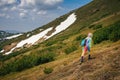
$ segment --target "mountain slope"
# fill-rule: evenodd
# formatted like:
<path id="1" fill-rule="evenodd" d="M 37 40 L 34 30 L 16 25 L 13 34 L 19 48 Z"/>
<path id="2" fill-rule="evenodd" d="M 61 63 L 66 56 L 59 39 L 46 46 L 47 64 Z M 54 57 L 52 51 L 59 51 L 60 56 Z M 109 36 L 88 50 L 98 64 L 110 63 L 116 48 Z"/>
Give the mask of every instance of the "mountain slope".
<path id="1" fill-rule="evenodd" d="M 119 63 L 120 55 L 119 56 L 120 48 L 120 41 L 119 41 L 115 43 L 107 42 L 107 41 L 95 46 L 92 49 L 92 58 L 89 62 L 87 59 L 87 55 L 85 58 L 85 62 L 84 63 L 80 65 L 79 62 L 79 58 L 80 54 L 77 54 L 81 52 L 79 51 L 77 51 L 71 54 L 66 56 L 66 58 L 62 58 L 52 62 L 46 64 L 40 65 L 34 68 L 20 72 L 20 73 L 11 74 L 0 78 L 3 80 L 14 80 L 12 79 L 19 80 L 25 80 L 23 79 L 30 80 L 84 80 L 82 79 L 87 80 L 119 80 L 120 74 L 119 69 L 120 61 Z M 54 69 L 54 71 L 50 74 L 44 74 L 43 71 L 45 67 L 50 67 Z M 104 49 L 100 50 L 101 49 L 101 45 Z"/>
<path id="2" fill-rule="evenodd" d="M 32 46 L 28 48 L 29 47 L 24 46 L 20 49 L 16 50 L 12 53 L 11 54 L 6 56 L 2 55 L 0 55 L 0 75 L 1 75 L 0 79 L 5 80 L 13 80 L 11 79 L 20 80 L 107 80 L 105 79 L 110 80 L 116 79 L 114 80 L 119 80 L 119 65 L 120 65 L 119 61 L 120 35 L 119 33 L 120 29 L 120 23 L 119 25 L 120 19 L 120 9 L 119 4 L 120 6 L 120 1 L 118 0 L 95 0 L 90 3 L 78 9 L 74 10 L 67 14 L 60 17 L 46 25 L 31 32 L 26 33 L 19 37 L 13 40 L 13 42 L 19 42 L 22 40 L 26 39 L 43 31 L 48 29 L 52 26 L 54 27 L 53 30 L 49 31 L 46 35 L 50 36 L 54 33 L 55 35 L 51 37 L 47 40 L 41 43 L 41 40 L 35 45 Z M 86 56 L 85 58 L 85 62 L 81 65 L 79 65 L 79 60 L 81 51 L 81 47 L 79 47 L 79 46 L 80 41 L 90 32 L 94 34 L 93 38 L 96 44 L 93 47 L 91 52 L 94 59 L 88 61 Z M 55 34 L 55 29 L 59 26 L 61 22 L 65 21 L 70 14 L 73 14 L 71 13 L 75 13 L 77 20 L 66 29 L 58 34 Z M 44 72 L 45 68 L 52 68 L 53 72 L 49 74 L 45 74 Z M 100 40 L 99 43 L 95 41 Z M 1 76 L 4 75 L 3 77 Z"/>
<path id="3" fill-rule="evenodd" d="M 42 76 L 41 77 L 39 76 L 38 80 L 112 80 L 116 79 L 114 80 L 119 80 L 120 74 L 119 70 L 120 64 L 119 59 L 120 61 L 120 57 L 119 53 L 120 51 L 120 47 L 118 44 L 117 46 L 111 47 L 104 47 L 105 50 L 100 51 L 96 50 L 98 52 L 95 52 L 93 51 L 94 54 L 92 55 L 93 59 L 89 61 L 87 60 L 87 56 L 84 58 L 86 59 L 84 63 L 80 65 L 79 62 L 79 58 L 76 59 L 62 69 L 57 70 L 57 71 L 52 73 L 48 75 Z M 120 42 L 116 43 L 119 44 Z"/>

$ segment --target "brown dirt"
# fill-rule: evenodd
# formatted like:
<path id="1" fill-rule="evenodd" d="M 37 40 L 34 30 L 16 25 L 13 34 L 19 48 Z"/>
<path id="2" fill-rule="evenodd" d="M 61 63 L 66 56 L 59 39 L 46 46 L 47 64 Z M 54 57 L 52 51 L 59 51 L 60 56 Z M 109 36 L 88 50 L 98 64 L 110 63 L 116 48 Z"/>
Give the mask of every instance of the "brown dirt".
<path id="1" fill-rule="evenodd" d="M 7 52 L 11 50 L 11 49 L 17 45 L 17 42 L 13 42 L 15 43 L 11 43 L 10 45 L 6 45 L 4 48 L 5 52 Z"/>

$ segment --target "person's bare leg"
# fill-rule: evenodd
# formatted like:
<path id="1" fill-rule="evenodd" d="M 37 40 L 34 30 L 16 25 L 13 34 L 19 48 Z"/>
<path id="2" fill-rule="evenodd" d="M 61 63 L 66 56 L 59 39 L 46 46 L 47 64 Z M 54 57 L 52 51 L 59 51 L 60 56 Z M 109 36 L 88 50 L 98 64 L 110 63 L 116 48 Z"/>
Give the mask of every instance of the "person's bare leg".
<path id="1" fill-rule="evenodd" d="M 85 47 L 82 52 L 81 58 L 80 60 L 82 63 L 84 58 L 85 52 Z"/>

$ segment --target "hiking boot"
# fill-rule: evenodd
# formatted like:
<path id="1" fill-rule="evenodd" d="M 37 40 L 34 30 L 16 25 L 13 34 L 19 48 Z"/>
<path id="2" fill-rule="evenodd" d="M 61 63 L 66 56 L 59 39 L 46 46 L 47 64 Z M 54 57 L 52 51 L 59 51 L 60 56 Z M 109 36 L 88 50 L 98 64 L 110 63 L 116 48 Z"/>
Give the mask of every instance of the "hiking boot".
<path id="1" fill-rule="evenodd" d="M 91 56 L 92 55 L 88 55 L 88 60 L 92 59 Z"/>
<path id="2" fill-rule="evenodd" d="M 81 64 L 83 61 L 83 55 L 80 60 Z"/>

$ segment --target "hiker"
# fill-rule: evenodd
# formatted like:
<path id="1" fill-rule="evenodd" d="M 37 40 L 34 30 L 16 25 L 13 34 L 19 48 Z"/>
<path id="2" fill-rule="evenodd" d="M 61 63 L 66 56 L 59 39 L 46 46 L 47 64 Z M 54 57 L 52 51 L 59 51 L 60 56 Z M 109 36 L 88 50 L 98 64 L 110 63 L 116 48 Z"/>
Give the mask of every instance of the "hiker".
<path id="1" fill-rule="evenodd" d="M 92 33 L 88 33 L 88 36 L 83 40 L 82 40 L 81 44 L 82 48 L 82 52 L 81 59 L 80 58 L 81 64 L 83 62 L 85 53 L 88 51 L 88 60 L 91 59 L 90 52 L 90 50 L 92 42 L 92 35 L 93 37 Z"/>

